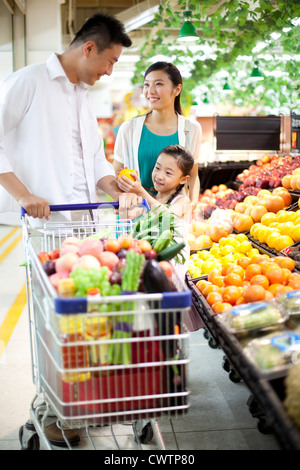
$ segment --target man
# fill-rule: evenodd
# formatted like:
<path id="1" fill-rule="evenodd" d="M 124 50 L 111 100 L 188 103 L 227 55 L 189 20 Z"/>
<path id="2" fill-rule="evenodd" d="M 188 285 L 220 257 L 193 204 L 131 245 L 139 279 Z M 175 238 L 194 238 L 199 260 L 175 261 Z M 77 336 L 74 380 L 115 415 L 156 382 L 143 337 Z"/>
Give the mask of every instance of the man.
<path id="1" fill-rule="evenodd" d="M 114 170 L 105 157 L 102 140 L 98 132 L 96 119 L 88 99 L 87 85 L 91 86 L 104 75 L 110 75 L 121 54 L 122 48 L 131 46 L 131 41 L 125 32 L 123 24 L 113 17 L 101 14 L 96 14 L 83 25 L 66 51 L 61 54 L 53 53 L 46 63 L 31 65 L 17 71 L 6 78 L 0 88 L 0 186 L 0 212 L 19 212 L 20 206 L 24 207 L 28 215 L 37 218 L 49 218 L 49 204 L 63 204 L 97 202 L 97 187 L 108 194 L 116 201 L 120 200 L 120 217 L 124 216 L 123 207 L 141 202 L 132 194 L 126 196 L 117 186 Z"/>
<path id="2" fill-rule="evenodd" d="M 97 202 L 97 187 L 108 194 L 115 200 L 120 202 L 120 218 L 123 208 L 135 205 L 141 201 L 133 194 L 127 195 L 118 188 L 113 167 L 106 159 L 101 138 L 98 131 L 96 118 L 89 103 L 86 84 L 91 86 L 104 75 L 110 75 L 124 47 L 130 47 L 131 41 L 120 22 L 114 18 L 103 14 L 96 14 L 83 25 L 66 51 L 61 54 L 53 53 L 46 63 L 31 65 L 17 71 L 6 78 L 0 88 L 0 212 L 20 214 L 20 205 L 37 221 L 44 218 L 48 219 L 50 214 L 49 204 L 63 204 Z M 62 444 L 62 434 L 55 425 L 48 428 L 46 433 L 51 443 L 58 445 Z M 71 443 L 78 443 L 78 435 L 68 431 L 68 437 Z"/>

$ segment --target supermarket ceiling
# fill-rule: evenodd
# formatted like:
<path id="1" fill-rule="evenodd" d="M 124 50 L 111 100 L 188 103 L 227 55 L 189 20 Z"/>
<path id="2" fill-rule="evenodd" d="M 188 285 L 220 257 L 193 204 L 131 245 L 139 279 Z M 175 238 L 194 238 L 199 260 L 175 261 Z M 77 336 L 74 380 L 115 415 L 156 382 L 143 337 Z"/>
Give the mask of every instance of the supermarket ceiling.
<path id="1" fill-rule="evenodd" d="M 114 74 L 128 79 L 133 70 L 135 61 L 137 61 L 146 35 L 150 30 L 148 24 L 152 21 L 161 1 L 159 0 L 64 0 L 61 6 L 63 45 L 67 46 L 70 42 L 73 33 L 79 29 L 88 17 L 99 11 L 116 16 L 125 26 L 126 30 L 132 41 L 132 45 L 129 49 L 124 48 L 120 59 L 114 68 Z"/>

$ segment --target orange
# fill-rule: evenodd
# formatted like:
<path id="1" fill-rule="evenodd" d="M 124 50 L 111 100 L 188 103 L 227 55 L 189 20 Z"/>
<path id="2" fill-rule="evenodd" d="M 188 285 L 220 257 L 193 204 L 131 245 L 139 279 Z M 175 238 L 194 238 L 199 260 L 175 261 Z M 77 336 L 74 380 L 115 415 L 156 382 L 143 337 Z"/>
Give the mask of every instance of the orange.
<path id="1" fill-rule="evenodd" d="M 131 169 L 126 168 L 122 169 L 119 173 L 117 179 L 122 178 L 120 177 L 125 176 L 132 181 L 136 181 L 135 180 L 131 175 L 132 174 L 137 174 L 136 171 L 135 171 Z"/>
<path id="2" fill-rule="evenodd" d="M 212 225 L 210 228 L 210 237 L 213 242 L 219 242 L 219 240 L 223 237 L 227 237 L 229 234 L 229 230 L 225 226 L 219 225 Z"/>
<path id="3" fill-rule="evenodd" d="M 255 254 L 251 259 L 250 264 L 258 264 L 265 261 L 265 259 L 264 255 L 260 254 Z"/>
<path id="4" fill-rule="evenodd" d="M 285 291 L 285 287 L 287 287 L 282 285 L 283 284 L 274 283 L 269 286 L 268 291 L 275 297 L 277 294 Z"/>
<path id="5" fill-rule="evenodd" d="M 215 313 L 221 313 L 226 310 L 231 310 L 232 308 L 232 304 L 224 302 L 215 302 L 217 303 L 213 305 L 212 308 Z"/>
<path id="6" fill-rule="evenodd" d="M 223 300 L 222 295 L 217 292 L 211 292 L 207 295 L 206 299 L 209 305 L 212 305 L 216 303 L 217 302 L 222 302 Z"/>
<path id="7" fill-rule="evenodd" d="M 197 281 L 196 286 L 200 291 L 201 292 L 203 292 L 204 288 L 208 286 L 209 285 L 211 285 L 211 283 L 206 280 L 202 279 L 202 280 Z"/>
<path id="8" fill-rule="evenodd" d="M 255 223 L 260 222 L 262 218 L 262 216 L 268 212 L 267 208 L 264 205 L 260 204 L 256 204 L 252 209 L 250 213 L 250 214 L 252 218 Z"/>
<path id="9" fill-rule="evenodd" d="M 237 286 L 226 286 L 223 291 L 223 301 L 232 305 L 235 305 L 236 302 L 241 295 L 241 292 L 239 287 Z"/>
<path id="10" fill-rule="evenodd" d="M 252 285 L 260 285 L 266 289 L 269 287 L 269 281 L 267 277 L 261 274 L 257 275 L 256 275 L 251 278 L 250 283 Z"/>
<path id="11" fill-rule="evenodd" d="M 279 256 L 275 258 L 274 257 L 274 262 L 280 266 L 281 268 L 285 268 L 291 270 L 289 271 L 293 271 L 295 268 L 295 261 L 291 258 L 287 256 Z"/>
<path id="12" fill-rule="evenodd" d="M 245 232 L 249 231 L 254 223 L 254 222 L 251 216 L 246 214 L 237 214 L 234 220 L 234 228 L 239 232 Z"/>
<path id="13" fill-rule="evenodd" d="M 228 274 L 233 273 L 239 275 L 242 279 L 244 276 L 245 270 L 240 266 L 235 264 L 233 264 L 229 266 L 226 274 Z"/>
<path id="14" fill-rule="evenodd" d="M 208 294 L 212 292 L 219 292 L 219 287 L 212 284 L 211 284 L 207 286 L 203 289 L 202 293 L 206 298 Z"/>
<path id="15" fill-rule="evenodd" d="M 242 277 L 239 275 L 235 273 L 231 272 L 224 277 L 224 280 L 225 286 L 242 286 Z"/>
<path id="16" fill-rule="evenodd" d="M 281 268 L 277 267 L 274 266 L 273 268 L 266 270 L 265 276 L 268 278 L 270 284 L 282 284 L 282 282 L 284 278 Z"/>
<path id="17" fill-rule="evenodd" d="M 260 274 L 262 274 L 262 269 L 260 265 L 256 264 L 248 264 L 250 265 L 246 268 L 245 273 L 244 279 L 250 281 L 253 276 Z"/>
<path id="18" fill-rule="evenodd" d="M 223 302 L 219 301 L 215 302 L 215 303 L 211 305 L 212 310 L 216 313 L 221 313 L 223 310 Z"/>
<path id="19" fill-rule="evenodd" d="M 243 296 L 246 302 L 253 302 L 260 301 L 265 299 L 266 291 L 261 285 L 251 285 L 245 289 Z"/>
<path id="20" fill-rule="evenodd" d="M 282 273 L 283 277 L 282 282 L 283 285 L 287 285 L 289 281 L 291 275 L 291 271 L 289 269 L 285 268 L 280 268 L 282 269 Z"/>
<path id="21" fill-rule="evenodd" d="M 268 211 L 269 212 L 277 213 L 280 210 L 284 209 L 285 205 L 283 198 L 277 195 L 271 195 L 266 199 L 266 203 L 265 204 Z"/>
<path id="22" fill-rule="evenodd" d="M 241 267 L 245 270 L 250 263 L 251 261 L 251 259 L 245 256 L 240 258 L 237 261 L 237 265 Z"/>
<path id="23" fill-rule="evenodd" d="M 291 189 L 291 185 L 290 183 L 292 176 L 291 174 L 287 175 L 286 175 L 282 178 L 281 183 L 284 188 Z"/>
<path id="24" fill-rule="evenodd" d="M 279 187 L 274 189 L 272 194 L 274 195 L 278 195 L 279 196 L 284 200 L 285 206 L 286 207 L 290 206 L 292 202 L 292 197 L 289 192 L 286 188 L 281 188 Z"/>

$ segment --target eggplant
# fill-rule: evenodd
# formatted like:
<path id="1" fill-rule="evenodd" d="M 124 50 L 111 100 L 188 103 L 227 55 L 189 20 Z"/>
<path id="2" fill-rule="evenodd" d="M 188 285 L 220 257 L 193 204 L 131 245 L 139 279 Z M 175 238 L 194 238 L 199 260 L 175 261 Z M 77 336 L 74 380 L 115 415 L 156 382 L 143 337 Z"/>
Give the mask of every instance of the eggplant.
<path id="1" fill-rule="evenodd" d="M 147 293 L 157 293 L 166 292 L 170 291 L 168 279 L 165 273 L 161 267 L 158 261 L 152 259 L 146 261 L 143 272 L 143 282 L 144 288 Z"/>

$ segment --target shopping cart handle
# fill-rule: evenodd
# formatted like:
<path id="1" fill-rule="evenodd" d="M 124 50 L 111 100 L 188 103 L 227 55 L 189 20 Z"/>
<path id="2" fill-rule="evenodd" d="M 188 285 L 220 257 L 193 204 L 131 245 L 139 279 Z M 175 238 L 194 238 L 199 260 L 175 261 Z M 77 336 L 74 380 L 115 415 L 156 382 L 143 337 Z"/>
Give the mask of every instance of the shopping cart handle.
<path id="1" fill-rule="evenodd" d="M 71 204 L 51 205 L 49 206 L 51 212 L 81 210 L 92 210 L 97 209 L 102 207 L 113 206 L 114 208 L 118 208 L 120 203 L 116 202 L 100 202 L 98 203 L 75 204 Z M 150 209 L 150 207 L 146 199 L 143 199 L 141 205 L 139 206 L 144 206 L 147 211 L 147 213 Z M 21 208 L 21 216 L 22 218 L 26 214 L 26 210 L 22 207 Z"/>

